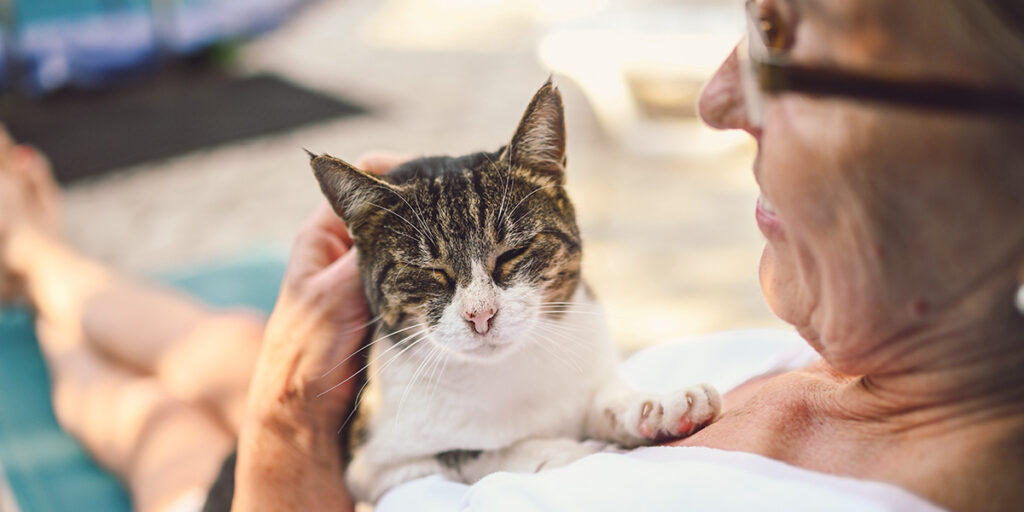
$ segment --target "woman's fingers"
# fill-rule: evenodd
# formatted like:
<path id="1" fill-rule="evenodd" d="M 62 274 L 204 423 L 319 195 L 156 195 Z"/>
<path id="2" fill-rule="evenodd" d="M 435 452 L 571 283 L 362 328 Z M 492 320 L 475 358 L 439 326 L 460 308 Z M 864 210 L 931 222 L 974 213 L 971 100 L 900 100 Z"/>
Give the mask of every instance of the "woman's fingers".
<path id="1" fill-rule="evenodd" d="M 346 224 L 337 214 L 331 206 L 325 200 L 314 212 L 306 223 L 303 229 L 319 229 L 324 230 L 340 238 L 347 246 L 351 246 L 352 242 L 349 236 Z"/>
<path id="2" fill-rule="evenodd" d="M 376 151 L 372 151 L 362 155 L 356 162 L 355 166 L 359 169 L 372 174 L 384 174 L 395 167 L 412 159 L 413 157 L 407 154 L 394 152 Z"/>
<path id="3" fill-rule="evenodd" d="M 341 258 L 353 244 L 345 223 L 328 203 L 324 201 L 306 223 L 297 237 L 293 250 L 293 255 L 300 255 L 300 258 L 293 258 L 293 263 L 300 267 L 294 271 L 293 276 L 304 278 L 320 270 Z M 365 154 L 357 160 L 357 167 L 367 172 L 382 174 L 412 158 L 406 154 L 387 152 L 371 152 Z"/>

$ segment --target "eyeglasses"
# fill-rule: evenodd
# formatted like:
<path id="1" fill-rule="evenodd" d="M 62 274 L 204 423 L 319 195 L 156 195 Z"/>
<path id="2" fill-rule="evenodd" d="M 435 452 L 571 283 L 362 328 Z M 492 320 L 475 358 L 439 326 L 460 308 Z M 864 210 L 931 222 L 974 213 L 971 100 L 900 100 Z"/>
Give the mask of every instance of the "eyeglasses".
<path id="1" fill-rule="evenodd" d="M 737 49 L 749 121 L 755 128 L 763 125 L 763 111 L 766 97 L 788 92 L 819 96 L 836 97 L 929 109 L 934 109 L 986 115 L 1017 116 L 1024 114 L 1024 94 L 1010 89 L 992 89 L 938 80 L 914 80 L 901 77 L 889 77 L 877 76 L 825 66 L 798 65 L 769 47 L 769 39 L 762 24 L 760 8 L 762 0 L 746 0 L 747 34 Z"/>

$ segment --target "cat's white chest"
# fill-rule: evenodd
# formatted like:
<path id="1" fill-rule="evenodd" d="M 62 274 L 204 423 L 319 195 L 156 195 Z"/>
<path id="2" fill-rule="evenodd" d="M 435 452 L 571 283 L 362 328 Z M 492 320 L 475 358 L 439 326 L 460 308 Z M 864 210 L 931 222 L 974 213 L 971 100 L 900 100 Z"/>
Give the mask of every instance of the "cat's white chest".
<path id="1" fill-rule="evenodd" d="M 599 307 L 589 301 L 557 320 L 562 336 L 547 335 L 543 332 L 528 334 L 520 341 L 523 345 L 507 356 L 493 361 L 461 361 L 453 357 L 416 358 L 398 359 L 377 376 L 380 406 L 370 419 L 370 438 L 362 450 L 367 457 L 383 463 L 404 457 L 434 454 L 450 450 L 493 450 L 529 437 L 581 437 L 586 413 L 596 391 L 615 369 L 617 356 L 608 338 Z"/>

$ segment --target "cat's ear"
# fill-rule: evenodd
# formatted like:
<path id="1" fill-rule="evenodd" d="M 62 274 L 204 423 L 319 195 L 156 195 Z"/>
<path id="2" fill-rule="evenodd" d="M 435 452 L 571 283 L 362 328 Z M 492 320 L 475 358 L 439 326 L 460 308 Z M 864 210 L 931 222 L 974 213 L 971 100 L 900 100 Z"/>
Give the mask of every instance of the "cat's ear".
<path id="1" fill-rule="evenodd" d="M 343 161 L 328 155 L 315 155 L 307 151 L 311 160 L 311 166 L 324 194 L 335 211 L 341 218 L 350 224 L 373 203 L 381 200 L 382 195 L 388 194 L 392 189 L 391 185 L 370 174 L 366 173 Z"/>
<path id="2" fill-rule="evenodd" d="M 556 179 L 558 183 L 564 182 L 564 174 L 566 161 L 565 148 L 566 143 L 563 101 L 559 92 L 550 79 L 533 97 L 506 151 L 512 164 L 520 166 L 545 176 Z"/>

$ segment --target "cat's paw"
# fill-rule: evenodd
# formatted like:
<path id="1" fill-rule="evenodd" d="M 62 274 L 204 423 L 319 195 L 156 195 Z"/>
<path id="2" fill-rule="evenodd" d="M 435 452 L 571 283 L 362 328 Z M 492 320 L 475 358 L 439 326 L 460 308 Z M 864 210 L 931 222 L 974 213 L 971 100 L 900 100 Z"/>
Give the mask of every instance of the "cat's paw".
<path id="1" fill-rule="evenodd" d="M 716 419 L 721 409 L 722 400 L 718 392 L 709 385 L 699 385 L 693 387 L 672 392 L 660 397 L 653 396 L 630 405 L 623 420 L 629 433 L 648 442 L 659 442 L 688 436 Z"/>

